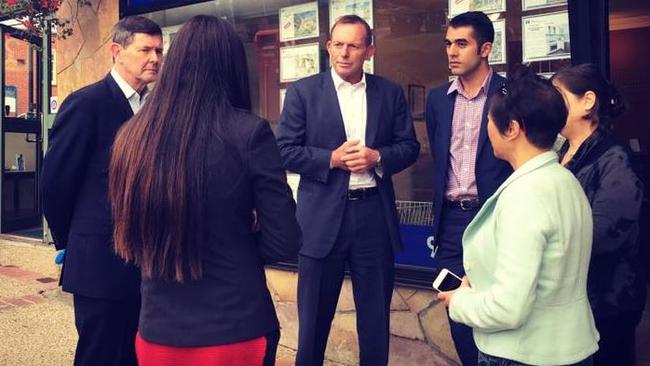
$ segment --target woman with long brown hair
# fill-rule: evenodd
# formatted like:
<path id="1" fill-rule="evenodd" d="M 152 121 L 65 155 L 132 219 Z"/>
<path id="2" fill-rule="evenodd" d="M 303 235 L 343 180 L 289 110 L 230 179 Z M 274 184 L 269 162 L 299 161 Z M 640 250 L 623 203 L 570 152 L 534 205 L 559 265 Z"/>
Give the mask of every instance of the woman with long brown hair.
<path id="1" fill-rule="evenodd" d="M 294 214 L 295 205 L 288 187 L 275 140 L 267 122 L 249 112 L 251 105 L 248 87 L 247 65 L 243 45 L 230 25 L 216 17 L 198 16 L 188 21 L 180 30 L 171 46 L 158 82 L 146 104 L 119 132 L 114 143 L 110 167 L 110 196 L 114 219 L 115 250 L 123 258 L 138 265 L 142 273 L 142 305 L 136 345 L 139 365 L 273 365 L 279 334 L 279 325 L 265 279 L 264 264 L 296 256 L 301 236 Z"/>

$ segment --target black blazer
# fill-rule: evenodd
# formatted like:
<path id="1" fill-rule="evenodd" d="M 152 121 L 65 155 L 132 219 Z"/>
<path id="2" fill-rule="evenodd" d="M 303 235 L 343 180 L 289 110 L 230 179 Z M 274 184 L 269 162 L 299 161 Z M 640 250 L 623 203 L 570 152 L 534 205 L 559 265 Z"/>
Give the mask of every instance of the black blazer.
<path id="1" fill-rule="evenodd" d="M 233 130 L 231 142 L 240 157 L 232 157 L 228 149 L 215 142 L 208 154 L 196 159 L 205 159 L 208 167 L 208 185 L 212 187 L 207 196 L 208 239 L 202 248 L 203 279 L 182 284 L 170 281 L 142 279 L 142 303 L 139 329 L 143 338 L 156 343 L 177 346 L 200 346 L 225 344 L 257 338 L 279 328 L 272 300 L 266 285 L 264 264 L 296 257 L 299 248 L 300 230 L 295 218 L 295 204 L 288 186 L 276 143 L 268 123 L 248 112 L 235 111 L 230 124 Z M 255 233 L 251 230 L 253 208 L 257 213 L 261 231 Z"/>
<path id="2" fill-rule="evenodd" d="M 301 175 L 298 191 L 297 217 L 304 234 L 304 240 L 300 254 L 314 258 L 323 258 L 330 252 L 338 235 L 345 207 L 350 173 L 339 169 L 329 169 L 331 152 L 347 140 L 337 96 L 331 74 L 329 70 L 294 83 L 288 88 L 282 113 L 276 133 L 285 168 Z M 366 145 L 380 151 L 383 176 L 375 175 L 392 244 L 395 252 L 402 248 L 392 180 L 392 176 L 414 163 L 419 154 L 419 144 L 416 139 L 408 106 L 401 87 L 378 76 L 366 74 L 367 119 L 366 136 Z"/>
<path id="3" fill-rule="evenodd" d="M 66 252 L 61 282 L 65 291 L 89 297 L 112 299 L 138 296 L 140 284 L 138 269 L 123 262 L 113 251 L 111 214 L 107 196 L 110 150 L 116 133 L 123 123 L 133 115 L 130 104 L 110 74 L 102 80 L 72 93 L 62 104 L 54 122 L 49 141 L 49 148 L 43 162 L 40 186 L 44 215 L 49 224 L 57 249 L 66 248 Z"/>
<path id="4" fill-rule="evenodd" d="M 434 184 L 434 191 L 433 208 L 434 212 L 433 231 L 434 245 L 437 245 L 438 230 L 444 197 L 447 187 L 452 122 L 455 103 L 457 93 L 446 94 L 451 84 L 447 83 L 430 91 L 427 98 L 426 120 L 428 136 L 434 164 L 433 174 Z M 494 193 L 501 184 L 512 172 L 511 166 L 505 161 L 495 157 L 492 146 L 487 136 L 487 116 L 492 95 L 506 80 L 494 71 L 488 90 L 488 97 L 483 112 L 480 129 L 475 171 L 478 193 L 481 204 Z"/>

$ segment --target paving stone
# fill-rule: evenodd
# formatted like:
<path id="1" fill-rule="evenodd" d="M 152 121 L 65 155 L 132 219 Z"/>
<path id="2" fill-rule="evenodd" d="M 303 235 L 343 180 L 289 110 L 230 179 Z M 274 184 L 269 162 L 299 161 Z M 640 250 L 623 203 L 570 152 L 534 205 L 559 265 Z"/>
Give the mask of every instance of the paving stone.
<path id="1" fill-rule="evenodd" d="M 397 336 L 417 340 L 425 340 L 419 321 L 417 314 L 407 311 L 391 312 L 390 331 L 391 334 Z"/>
<path id="2" fill-rule="evenodd" d="M 391 300 L 391 304 L 390 307 L 391 311 L 400 311 L 409 310 L 409 306 L 408 305 L 404 300 L 398 291 L 393 291 Z"/>
<path id="3" fill-rule="evenodd" d="M 432 290 L 417 290 L 413 295 L 406 300 L 407 303 L 411 311 L 415 313 L 419 313 L 423 310 L 427 308 L 438 301 L 436 292 Z"/>
<path id="4" fill-rule="evenodd" d="M 351 280 L 346 278 L 343 282 L 337 305 L 337 311 L 342 312 L 346 312 L 355 311 L 355 307 L 352 286 Z"/>
<path id="5" fill-rule="evenodd" d="M 420 323 L 426 339 L 428 343 L 439 350 L 443 354 L 450 359 L 460 364 L 451 335 L 449 325 L 444 306 L 444 304 L 438 302 L 426 309 L 419 314 Z"/>
<path id="6" fill-rule="evenodd" d="M 281 335 L 280 344 L 291 349 L 297 349 L 298 340 L 298 321 L 297 308 L 295 303 L 276 303 L 275 305 L 277 314 L 281 328 Z"/>
<path id="7" fill-rule="evenodd" d="M 297 302 L 297 273 L 293 272 L 270 269 L 266 270 L 267 283 L 270 290 L 275 294 L 278 301 L 285 302 Z"/>
<path id="8" fill-rule="evenodd" d="M 419 365 L 448 366 L 455 366 L 458 365 L 429 346 L 425 342 L 414 340 L 410 340 L 402 338 L 391 336 L 390 342 L 389 365 L 394 366 Z"/>

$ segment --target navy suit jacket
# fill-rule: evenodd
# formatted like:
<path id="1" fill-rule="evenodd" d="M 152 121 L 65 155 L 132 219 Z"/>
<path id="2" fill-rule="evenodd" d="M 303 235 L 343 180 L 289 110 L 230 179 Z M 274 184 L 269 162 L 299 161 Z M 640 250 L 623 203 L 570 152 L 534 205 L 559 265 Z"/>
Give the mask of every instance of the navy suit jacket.
<path id="1" fill-rule="evenodd" d="M 298 191 L 297 218 L 303 232 L 303 243 L 300 254 L 315 258 L 323 258 L 330 252 L 338 236 L 345 210 L 350 173 L 339 169 L 330 169 L 331 152 L 346 141 L 345 129 L 333 80 L 329 70 L 294 83 L 288 88 L 282 113 L 276 133 L 277 140 L 285 168 L 301 175 Z M 402 245 L 399 233 L 399 224 L 395 203 L 395 197 L 391 177 L 414 163 L 419 154 L 419 144 L 416 139 L 408 106 L 400 86 L 378 76 L 366 74 L 367 117 L 366 136 L 366 146 L 380 151 L 383 173 L 381 178 L 375 172 L 375 177 L 383 205 L 383 210 L 394 251 L 399 251 Z"/>
<path id="2" fill-rule="evenodd" d="M 433 237 L 434 245 L 437 245 L 437 240 L 440 217 L 447 187 L 452 124 L 455 101 L 457 93 L 446 94 L 451 84 L 447 83 L 430 91 L 427 98 L 426 122 L 431 151 L 433 156 L 434 173 L 434 197 L 433 202 L 434 206 Z M 488 97 L 483 112 L 480 129 L 475 171 L 479 199 L 482 205 L 490 197 L 512 172 L 511 166 L 505 161 L 495 157 L 492 146 L 487 136 L 487 116 L 492 95 L 506 80 L 494 72 L 488 90 Z"/>
<path id="3" fill-rule="evenodd" d="M 116 132 L 133 114 L 128 101 L 115 81 L 109 74 L 102 80 L 81 89 L 68 96 L 62 104 L 54 122 L 50 137 L 48 151 L 44 158 L 41 174 L 41 193 L 44 215 L 48 222 L 57 249 L 66 248 L 66 252 L 61 282 L 65 291 L 88 297 L 114 299 L 139 296 L 140 272 L 136 267 L 127 264 L 114 253 L 112 243 L 112 218 L 107 196 L 110 152 Z"/>

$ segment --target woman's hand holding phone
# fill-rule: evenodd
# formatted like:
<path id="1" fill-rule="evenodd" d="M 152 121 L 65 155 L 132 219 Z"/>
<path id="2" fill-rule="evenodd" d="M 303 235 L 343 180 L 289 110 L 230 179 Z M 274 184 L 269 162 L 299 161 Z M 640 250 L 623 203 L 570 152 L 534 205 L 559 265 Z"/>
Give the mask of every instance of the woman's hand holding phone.
<path id="1" fill-rule="evenodd" d="M 454 290 L 449 291 L 445 291 L 439 292 L 437 296 L 438 300 L 443 302 L 446 307 L 449 307 L 450 302 L 452 297 L 458 289 L 465 287 L 471 287 L 469 280 L 467 276 L 463 276 L 460 286 Z"/>

